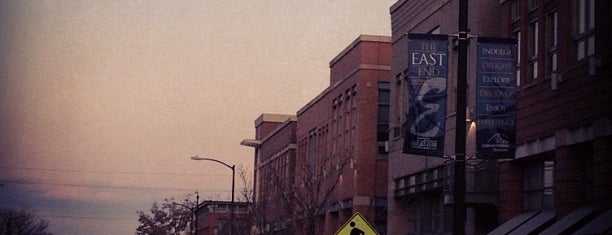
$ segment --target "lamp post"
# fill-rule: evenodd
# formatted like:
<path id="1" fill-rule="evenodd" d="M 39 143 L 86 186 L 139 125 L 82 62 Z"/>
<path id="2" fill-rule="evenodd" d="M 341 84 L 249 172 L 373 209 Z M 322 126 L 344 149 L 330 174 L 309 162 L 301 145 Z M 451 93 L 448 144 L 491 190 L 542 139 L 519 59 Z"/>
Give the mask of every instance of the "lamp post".
<path id="1" fill-rule="evenodd" d="M 466 118 L 467 67 L 467 49 L 469 36 L 468 35 L 468 0 L 459 0 L 459 11 L 458 56 L 457 79 L 457 95 L 456 106 L 457 104 L 456 119 L 455 148 L 454 178 L 453 211 L 453 234 L 457 235 L 461 235 L 465 234 L 466 215 L 466 193 L 465 170 L 466 153 L 465 149 L 466 141 L 466 129 L 464 125 Z"/>
<path id="2" fill-rule="evenodd" d="M 235 165 L 230 165 L 226 163 L 216 159 L 210 158 L 206 158 L 198 157 L 197 155 L 190 158 L 193 160 L 200 160 L 211 161 L 219 163 L 232 170 L 232 185 L 231 194 L 230 215 L 230 235 L 233 235 L 234 225 L 234 201 L 235 181 Z"/>

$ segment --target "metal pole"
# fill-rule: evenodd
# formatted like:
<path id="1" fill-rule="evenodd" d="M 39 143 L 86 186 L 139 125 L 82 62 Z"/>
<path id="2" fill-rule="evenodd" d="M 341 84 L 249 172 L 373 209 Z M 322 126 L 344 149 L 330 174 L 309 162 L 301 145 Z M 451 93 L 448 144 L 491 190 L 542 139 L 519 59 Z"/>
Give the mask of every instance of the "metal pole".
<path id="1" fill-rule="evenodd" d="M 196 205 L 194 211 L 194 215 L 193 215 L 195 219 L 194 222 L 194 230 L 193 234 L 196 234 L 197 235 L 198 224 L 198 220 L 197 215 L 196 213 L 199 205 L 199 194 L 197 194 L 196 199 Z"/>
<path id="2" fill-rule="evenodd" d="M 235 184 L 235 165 L 230 165 L 222 161 L 216 159 L 210 158 L 205 158 L 199 157 L 196 155 L 191 157 L 192 160 L 200 160 L 213 161 L 221 164 L 227 167 L 232 170 L 232 187 L 231 194 L 230 215 L 230 235 L 233 235 L 234 227 L 234 204 Z"/>
<path id="3" fill-rule="evenodd" d="M 232 165 L 231 170 L 232 168 L 232 188 L 231 203 L 230 207 L 231 211 L 230 226 L 230 235 L 233 235 L 234 228 L 235 222 L 235 204 L 234 200 L 235 186 L 235 165 Z"/>
<path id="4" fill-rule="evenodd" d="M 190 225 L 190 234 L 195 234 L 195 224 L 194 222 L 196 218 L 195 217 L 195 211 L 197 206 L 192 208 L 191 209 L 191 216 L 190 220 L 191 218 Z"/>
<path id="5" fill-rule="evenodd" d="M 454 172 L 453 217 L 453 235 L 464 235 L 466 222 L 466 203 L 465 199 L 466 189 L 465 175 L 466 157 L 465 144 L 466 146 L 466 129 L 465 125 L 466 115 L 467 71 L 467 58 L 468 28 L 468 0 L 459 0 L 459 22 L 458 45 L 457 91 L 456 104 L 457 105 L 456 116 L 455 154 Z"/>

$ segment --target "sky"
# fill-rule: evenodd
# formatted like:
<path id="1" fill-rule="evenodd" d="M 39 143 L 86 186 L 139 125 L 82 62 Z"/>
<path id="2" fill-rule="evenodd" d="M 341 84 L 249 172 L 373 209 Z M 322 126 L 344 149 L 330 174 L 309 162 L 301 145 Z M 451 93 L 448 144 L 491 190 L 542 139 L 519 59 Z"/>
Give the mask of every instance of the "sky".
<path id="1" fill-rule="evenodd" d="M 294 114 L 329 85 L 329 62 L 361 34 L 390 35 L 390 8 L 394 0 L 372 1 L 361 0 L 311 1 L 267 0 L 235 1 L 187 0 L 165 1 L 24 0 L 20 1 L 0 1 L 0 208 L 29 208 L 50 222 L 50 231 L 59 234 L 133 234 L 138 223 L 136 211 L 149 209 L 152 203 L 171 197 L 181 200 L 190 193 L 198 192 L 202 200 L 230 200 L 231 171 L 218 163 L 189 160 L 194 155 L 218 159 L 252 174 L 254 150 L 239 144 L 242 139 L 254 138 L 254 120 L 262 113 Z M 245 186 L 237 179 L 237 190 Z"/>

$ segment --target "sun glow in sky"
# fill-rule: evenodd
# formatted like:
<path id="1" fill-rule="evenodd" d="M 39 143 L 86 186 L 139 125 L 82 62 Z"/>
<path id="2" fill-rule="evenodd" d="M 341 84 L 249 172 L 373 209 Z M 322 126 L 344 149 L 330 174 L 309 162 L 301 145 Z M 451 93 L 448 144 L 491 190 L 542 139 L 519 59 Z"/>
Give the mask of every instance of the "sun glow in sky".
<path id="1" fill-rule="evenodd" d="M 0 208 L 32 208 L 43 218 L 51 221 L 51 231 L 57 234 L 133 234 L 137 224 L 136 210 L 147 210 L 153 202 L 172 197 L 180 198 L 197 190 L 204 200 L 229 200 L 231 172 L 222 166 L 210 162 L 192 161 L 188 157 L 196 155 L 211 157 L 252 171 L 253 149 L 238 145 L 242 139 L 254 137 L 254 121 L 262 112 L 293 114 L 329 85 L 329 61 L 361 34 L 390 35 L 389 8 L 395 1 L 269 1 L 265 0 L 245 1 L 89 1 L 55 0 L 27 1 L 0 1 L 0 184 Z"/>

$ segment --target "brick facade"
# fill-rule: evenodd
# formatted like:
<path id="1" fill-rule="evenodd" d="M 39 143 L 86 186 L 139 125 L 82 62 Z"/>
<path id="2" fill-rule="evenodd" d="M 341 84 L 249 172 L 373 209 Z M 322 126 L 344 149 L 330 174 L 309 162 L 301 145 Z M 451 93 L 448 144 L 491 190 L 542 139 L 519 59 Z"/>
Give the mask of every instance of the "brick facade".
<path id="1" fill-rule="evenodd" d="M 266 113 L 256 120 L 256 139 L 243 141 L 243 145 L 255 147 L 256 169 L 256 207 L 264 210 L 257 227 L 257 233 L 274 234 L 310 234 L 332 234 L 356 212 L 360 212 L 373 224 L 384 231 L 386 226 L 387 158 L 386 152 L 379 153 L 384 144 L 379 139 L 379 91 L 382 87 L 388 87 L 391 52 L 389 37 L 379 36 L 361 35 L 330 62 L 330 86 L 297 112 L 296 118 L 282 122 L 283 115 L 275 116 Z M 288 193 L 298 198 L 283 200 Z M 283 201 L 291 201 L 289 205 L 283 205 Z"/>
<path id="2" fill-rule="evenodd" d="M 400 0 L 390 6 L 392 37 L 362 35 L 330 62 L 330 85 L 296 113 L 297 122 L 259 122 L 255 141 L 246 145 L 256 147 L 256 188 L 262 201 L 276 186 L 265 180 L 272 176 L 261 169 L 282 169 L 294 173 L 290 181 L 301 187 L 301 198 L 308 193 L 307 180 L 321 180 L 320 189 L 332 189 L 330 194 L 312 201 L 318 206 L 310 234 L 331 234 L 355 212 L 359 212 L 386 234 L 434 234 L 452 231 L 452 162 L 456 128 L 468 128 L 466 195 L 468 220 L 466 230 L 471 234 L 485 234 L 522 214 L 554 215 L 534 228 L 521 228 L 537 233 L 584 206 L 592 206 L 591 219 L 612 206 L 612 122 L 612 87 L 611 30 L 609 20 L 612 2 L 603 0 L 535 0 L 469 1 L 469 26 L 471 38 L 468 53 L 468 117 L 473 117 L 475 104 L 476 37 L 516 38 L 518 42 L 517 86 L 516 151 L 512 159 L 476 159 L 474 123 L 470 120 L 457 124 L 455 120 L 457 54 L 453 39 L 457 32 L 458 0 Z M 408 103 L 406 67 L 408 63 L 407 33 L 436 33 L 449 35 L 448 89 L 444 158 L 412 155 L 402 153 Z M 387 122 L 380 121 L 380 110 L 386 104 L 390 110 Z M 390 89 L 389 102 L 381 107 L 380 98 L 386 88 Z M 306 218 L 306 210 L 293 207 L 292 211 Z M 285 155 L 287 160 L 274 165 L 271 160 Z M 564 231 L 574 231 L 584 225 L 586 220 Z M 278 214 L 265 223 L 270 224 L 283 218 Z M 381 128 L 386 126 L 387 137 L 381 138 Z"/>
<path id="3" fill-rule="evenodd" d="M 291 216 L 292 205 L 288 204 L 288 200 L 284 199 L 284 193 L 290 186 L 295 184 L 294 179 L 296 151 L 296 125 L 297 119 L 295 115 L 272 114 L 265 113 L 255 120 L 256 139 L 252 140 L 244 140 L 241 144 L 246 146 L 255 147 L 255 159 L 253 187 L 254 191 L 252 200 L 254 203 L 251 208 L 250 215 L 253 219 L 255 226 L 256 233 L 275 234 L 286 234 L 289 228 L 287 218 Z"/>
<path id="4" fill-rule="evenodd" d="M 231 206 L 231 202 L 223 201 L 205 201 L 199 204 L 194 213 L 196 214 L 196 222 L 194 226 L 196 232 L 193 234 L 200 235 L 224 235 L 231 234 L 230 227 L 232 225 Z M 235 202 L 233 222 L 234 225 L 233 234 L 238 235 L 246 235 L 251 233 L 249 231 L 252 226 L 248 212 L 248 204 L 243 202 Z"/>
<path id="5" fill-rule="evenodd" d="M 337 185 L 329 197 L 323 199 L 328 206 L 320 225 L 315 225 L 317 234 L 331 234 L 356 212 L 360 212 L 372 223 L 381 222 L 377 225 L 383 229 L 386 224 L 386 215 L 376 215 L 376 211 L 386 206 L 386 187 L 387 163 L 386 154 L 379 154 L 377 142 L 377 125 L 379 86 L 380 82 L 389 83 L 389 67 L 391 51 L 388 37 L 362 35 L 330 62 L 330 86 L 317 97 L 297 112 L 298 120 L 297 132 L 298 148 L 298 165 L 305 166 L 313 163 L 318 169 L 328 172 L 330 179 L 325 181 L 321 187 L 324 194 L 335 182 Z M 309 177 L 310 173 L 300 172 L 297 177 Z"/>
<path id="6" fill-rule="evenodd" d="M 480 37 L 517 38 L 519 43 L 518 83 L 516 131 L 516 152 L 513 159 L 501 160 L 489 160 L 497 178 L 494 200 L 472 197 L 469 187 L 466 197 L 468 204 L 468 232 L 478 234 L 486 233 L 495 227 L 477 222 L 497 213 L 495 224 L 502 224 L 525 212 L 534 212 L 540 216 L 552 211 L 554 218 L 530 230 L 536 232 L 541 231 L 563 217 L 584 206 L 594 206 L 593 217 L 612 206 L 611 163 L 612 110 L 608 107 L 612 102 L 611 57 L 611 30 L 609 20 L 612 5 L 611 1 L 513 0 L 498 1 L 469 1 L 469 34 Z M 424 33 L 457 34 L 457 21 L 443 19 L 458 19 L 458 0 L 437 1 L 399 0 L 391 7 L 393 56 L 391 72 L 396 81 L 392 89 L 389 171 L 389 233 L 436 233 L 451 230 L 450 217 L 437 215 L 439 208 L 429 209 L 419 205 L 424 195 L 439 190 L 444 214 L 448 213 L 452 202 L 445 193 L 453 189 L 442 187 L 432 187 L 422 193 L 398 193 L 398 190 L 410 190 L 411 179 L 432 178 L 438 180 L 437 175 L 428 175 L 432 170 L 445 168 L 453 160 L 401 154 L 407 107 L 406 81 L 407 49 L 406 33 Z M 454 151 L 454 131 L 456 127 L 454 120 L 455 104 L 456 51 L 450 46 L 445 155 L 452 156 Z M 471 40 L 468 51 L 468 117 L 474 112 L 475 40 Z M 467 157 L 475 156 L 474 137 L 470 127 L 468 135 Z M 467 183 L 479 181 L 468 171 Z M 478 160 L 467 160 L 473 164 L 480 164 Z"/>

